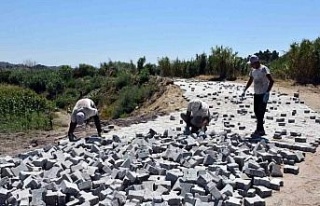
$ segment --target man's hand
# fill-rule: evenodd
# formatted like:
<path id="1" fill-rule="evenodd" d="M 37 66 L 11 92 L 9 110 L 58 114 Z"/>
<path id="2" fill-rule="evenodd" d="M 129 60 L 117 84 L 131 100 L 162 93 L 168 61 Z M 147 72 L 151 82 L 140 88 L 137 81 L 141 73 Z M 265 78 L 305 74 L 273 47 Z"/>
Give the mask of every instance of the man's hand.
<path id="1" fill-rule="evenodd" d="M 203 120 L 202 127 L 210 125 L 209 124 L 209 122 L 207 118 L 206 118 Z"/>
<path id="2" fill-rule="evenodd" d="M 266 103 L 268 102 L 269 98 L 269 92 L 266 92 L 263 97 L 263 102 Z"/>
<path id="3" fill-rule="evenodd" d="M 246 90 L 243 90 L 242 94 L 239 96 L 244 97 L 245 96 Z"/>

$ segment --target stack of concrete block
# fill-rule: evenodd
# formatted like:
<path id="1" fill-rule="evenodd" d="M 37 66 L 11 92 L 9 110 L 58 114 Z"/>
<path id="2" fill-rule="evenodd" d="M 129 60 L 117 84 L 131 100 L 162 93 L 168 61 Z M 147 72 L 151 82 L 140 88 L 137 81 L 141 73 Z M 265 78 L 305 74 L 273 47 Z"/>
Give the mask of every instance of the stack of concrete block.
<path id="1" fill-rule="evenodd" d="M 265 204 L 263 199 L 272 195 L 272 190 L 279 190 L 283 183 L 272 177 L 280 177 L 285 173 L 298 174 L 299 169 L 295 164 L 304 160 L 304 153 L 298 151 L 292 152 L 287 149 L 274 146 L 270 147 L 266 142 L 251 143 L 245 142 L 243 137 L 231 133 L 227 137 L 218 135 L 206 137 L 206 141 L 197 136 L 179 134 L 171 137 L 169 142 L 166 136 L 146 138 L 146 136 L 138 137 L 126 145 L 122 142 L 95 137 L 89 137 L 74 143 L 62 140 L 59 145 L 28 154 L 21 154 L 19 158 L 4 157 L 0 159 L 1 165 L 0 194 L 1 204 L 5 204 L 68 205 L 129 205 L 166 204 L 170 205 L 189 204 L 215 205 L 222 202 L 228 205 L 246 205 Z M 156 143 L 168 143 L 161 151 L 152 145 Z M 285 164 L 282 171 L 282 163 L 287 161 L 294 164 Z"/>

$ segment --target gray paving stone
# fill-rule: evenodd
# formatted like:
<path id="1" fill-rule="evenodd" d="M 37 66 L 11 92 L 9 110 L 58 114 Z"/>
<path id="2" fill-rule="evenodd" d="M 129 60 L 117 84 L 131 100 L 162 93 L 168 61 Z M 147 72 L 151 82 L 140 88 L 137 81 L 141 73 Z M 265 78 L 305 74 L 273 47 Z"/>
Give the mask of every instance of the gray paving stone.
<path id="1" fill-rule="evenodd" d="M 273 177 L 283 177 L 283 174 L 281 170 L 281 165 L 279 165 L 273 162 L 272 161 L 269 165 L 270 175 Z"/>
<path id="2" fill-rule="evenodd" d="M 225 203 L 226 203 L 226 206 L 242 206 L 242 200 L 240 198 L 230 197 L 229 196 L 229 200 L 228 198 Z"/>
<path id="3" fill-rule="evenodd" d="M 80 191 L 79 194 L 80 195 L 79 200 L 82 202 L 88 202 L 90 205 L 91 206 L 95 205 L 99 203 L 99 197 L 97 196 L 92 195 L 92 193 L 90 192 Z"/>
<path id="4" fill-rule="evenodd" d="M 272 190 L 267 188 L 268 187 L 260 186 L 254 186 L 255 190 L 256 188 L 256 193 L 262 198 L 270 197 L 272 194 Z"/>
<path id="5" fill-rule="evenodd" d="M 246 180 L 239 178 L 237 178 L 234 180 L 236 184 L 236 188 L 239 189 L 241 189 L 247 191 L 251 186 L 251 182 L 250 180 Z"/>
<path id="6" fill-rule="evenodd" d="M 299 171 L 299 167 L 297 166 L 288 165 L 284 165 L 284 168 L 283 166 L 284 173 L 289 173 L 293 174 L 298 175 Z"/>
<path id="7" fill-rule="evenodd" d="M 248 197 L 244 198 L 244 206 L 264 206 L 266 205 L 265 200 L 260 197 L 257 195 L 254 197 Z"/>
<path id="8" fill-rule="evenodd" d="M 79 191 L 78 186 L 76 184 L 68 182 L 69 181 L 63 180 L 60 185 L 61 189 L 61 191 L 65 194 L 69 194 L 74 196 L 78 195 Z"/>
<path id="9" fill-rule="evenodd" d="M 171 193 L 167 195 L 164 195 L 162 196 L 164 201 L 168 202 L 168 203 L 170 206 L 173 205 L 171 206 L 176 205 L 180 205 L 181 203 L 181 197 L 175 194 Z"/>

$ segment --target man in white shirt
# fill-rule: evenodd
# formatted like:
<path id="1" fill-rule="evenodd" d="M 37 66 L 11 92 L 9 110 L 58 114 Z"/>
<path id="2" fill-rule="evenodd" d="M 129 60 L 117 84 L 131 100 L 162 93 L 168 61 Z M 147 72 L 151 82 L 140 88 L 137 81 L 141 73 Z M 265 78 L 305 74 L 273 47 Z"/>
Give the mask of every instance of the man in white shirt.
<path id="1" fill-rule="evenodd" d="M 185 113 L 181 113 L 181 117 L 186 123 L 186 131 L 189 131 L 191 126 L 191 133 L 195 133 L 199 131 L 199 129 L 206 131 L 206 126 L 209 124 L 210 118 L 209 106 L 204 102 L 199 99 L 194 99 L 188 103 L 187 111 L 186 115 Z"/>
<path id="2" fill-rule="evenodd" d="M 92 117 L 93 117 L 97 130 L 99 136 L 101 136 L 102 129 L 101 128 L 100 120 L 98 115 L 98 111 L 94 103 L 91 99 L 85 98 L 77 101 L 77 102 L 73 109 L 71 116 L 71 120 L 68 132 L 68 137 L 70 141 L 75 141 L 80 140 L 73 133 L 77 125 L 81 125 L 83 124 Z"/>
<path id="3" fill-rule="evenodd" d="M 250 77 L 247 83 L 242 95 L 245 95 L 246 90 L 250 87 L 253 81 L 254 83 L 254 112 L 257 119 L 257 125 L 254 134 L 262 136 L 265 135 L 265 132 L 263 124 L 265 112 L 266 112 L 267 103 L 269 99 L 269 93 L 273 85 L 274 81 L 272 77 L 271 78 L 270 70 L 266 66 L 261 64 L 258 57 L 255 55 L 251 55 L 248 63 L 252 67 L 249 75 Z"/>

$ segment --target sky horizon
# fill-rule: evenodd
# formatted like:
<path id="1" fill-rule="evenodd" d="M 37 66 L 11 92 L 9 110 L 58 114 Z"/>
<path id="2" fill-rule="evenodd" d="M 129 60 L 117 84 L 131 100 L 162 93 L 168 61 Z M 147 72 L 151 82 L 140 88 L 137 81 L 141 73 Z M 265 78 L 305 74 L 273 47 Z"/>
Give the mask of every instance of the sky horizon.
<path id="1" fill-rule="evenodd" d="M 103 62 L 114 61 L 135 62 L 141 57 L 145 56 L 147 62 L 156 63 L 158 59 L 166 56 L 172 59 L 188 60 L 202 53 L 210 54 L 212 47 L 221 45 L 232 48 L 240 57 L 245 57 L 260 50 L 275 50 L 281 53 L 287 51 L 293 42 L 300 42 L 304 39 L 313 40 L 320 36 L 320 1 L 312 0 L 307 1 L 293 0 L 289 2 L 270 0 L 266 2 L 249 0 L 245 1 L 233 0 L 226 2 L 214 0 L 195 1 L 187 0 L 170 1 L 166 0 L 158 1 L 142 0 L 138 2 L 126 0 L 122 1 L 111 0 L 105 1 L 101 0 L 83 1 L 85 0 L 51 1 L 29 0 L 20 1 L 2 0 L 0 11 L 0 61 L 15 63 L 22 63 L 26 61 L 33 61 L 37 63 L 50 66 L 69 65 L 74 67 L 82 63 L 98 66 Z"/>

